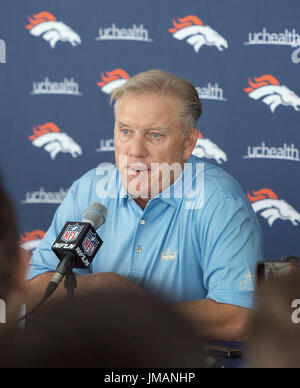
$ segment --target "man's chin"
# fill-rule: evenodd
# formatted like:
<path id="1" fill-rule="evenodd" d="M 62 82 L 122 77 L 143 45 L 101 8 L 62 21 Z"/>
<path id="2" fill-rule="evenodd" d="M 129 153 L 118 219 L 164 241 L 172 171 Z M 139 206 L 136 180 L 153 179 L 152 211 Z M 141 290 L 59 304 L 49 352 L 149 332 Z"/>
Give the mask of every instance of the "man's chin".
<path id="1" fill-rule="evenodd" d="M 146 200 L 148 200 L 158 195 L 161 191 L 161 182 L 155 180 L 154 184 L 149 176 L 138 175 L 140 176 L 135 176 L 124 174 L 122 177 L 122 183 L 128 194 L 129 194 L 134 198 L 140 198 Z"/>
<path id="2" fill-rule="evenodd" d="M 148 202 L 151 198 L 147 195 L 148 196 L 143 196 L 139 193 L 128 193 L 133 199 L 137 201 L 139 200 Z"/>
<path id="3" fill-rule="evenodd" d="M 131 188 L 129 184 L 129 186 L 126 190 L 131 197 L 135 199 L 140 198 L 145 200 L 148 199 L 148 201 L 151 197 L 151 192 L 148 191 L 148 188 L 138 189 L 140 188 Z"/>

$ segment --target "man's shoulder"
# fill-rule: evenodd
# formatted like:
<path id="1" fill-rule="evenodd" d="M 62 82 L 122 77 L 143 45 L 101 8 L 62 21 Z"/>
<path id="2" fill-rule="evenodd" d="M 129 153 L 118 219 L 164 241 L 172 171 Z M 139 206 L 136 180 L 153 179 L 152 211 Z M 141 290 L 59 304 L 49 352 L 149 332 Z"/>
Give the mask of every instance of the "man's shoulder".
<path id="1" fill-rule="evenodd" d="M 198 164 L 200 167 L 196 171 L 195 177 L 202 177 L 202 181 L 204 185 L 205 200 L 206 204 L 223 200 L 226 198 L 230 198 L 237 199 L 245 201 L 247 200 L 246 196 L 243 190 L 240 185 L 235 178 L 222 168 L 209 163 L 197 157 L 193 156 L 190 158 L 190 162 L 196 165 Z"/>

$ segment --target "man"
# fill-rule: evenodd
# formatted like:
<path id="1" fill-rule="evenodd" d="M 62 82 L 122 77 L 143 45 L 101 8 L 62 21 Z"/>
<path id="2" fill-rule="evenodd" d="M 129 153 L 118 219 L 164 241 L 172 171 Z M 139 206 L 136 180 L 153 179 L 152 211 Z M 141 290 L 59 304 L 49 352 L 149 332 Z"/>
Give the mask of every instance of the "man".
<path id="1" fill-rule="evenodd" d="M 13 206 L 10 199 L 1 186 L 0 187 L 0 272 L 0 323 L 10 323 L 15 321 L 20 314 L 21 306 L 25 301 L 26 287 L 26 273 L 29 260 L 28 252 L 18 247 L 18 233 Z"/>
<path id="2" fill-rule="evenodd" d="M 30 304 L 37 304 L 58 263 L 50 248 L 66 221 L 78 221 L 90 203 L 100 202 L 108 208 L 107 222 L 98 230 L 104 243 L 88 271 L 78 271 L 78 293 L 83 294 L 102 287 L 145 290 L 176 303 L 177 310 L 188 317 L 206 337 L 222 340 L 237 340 L 242 338 L 249 311 L 252 306 L 253 286 L 252 278 L 256 261 L 262 258 L 262 236 L 259 224 L 250 204 L 236 181 L 221 169 L 205 163 L 192 155 L 198 136 L 196 125 L 202 111 L 201 103 L 194 87 L 187 81 L 161 71 L 148 71 L 130 79 L 112 94 L 112 99 L 115 103 L 115 149 L 116 165 L 109 169 L 104 166 L 89 172 L 72 186 L 65 200 L 56 213 L 52 225 L 32 259 L 29 274 L 31 294 Z M 65 293 L 61 286 L 59 294 Z"/>

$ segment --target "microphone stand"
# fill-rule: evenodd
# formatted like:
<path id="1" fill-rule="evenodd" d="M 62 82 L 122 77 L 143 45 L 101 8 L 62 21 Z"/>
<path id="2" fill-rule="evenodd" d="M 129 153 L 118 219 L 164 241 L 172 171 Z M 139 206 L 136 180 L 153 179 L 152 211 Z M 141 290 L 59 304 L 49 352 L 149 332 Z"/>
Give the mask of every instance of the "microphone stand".
<path id="1" fill-rule="evenodd" d="M 72 297 L 74 297 L 74 293 L 76 288 L 77 288 L 77 281 L 76 276 L 73 272 L 73 265 L 70 265 L 67 270 L 66 273 L 64 284 L 65 289 L 66 287 L 67 292 L 67 296 L 71 298 Z"/>

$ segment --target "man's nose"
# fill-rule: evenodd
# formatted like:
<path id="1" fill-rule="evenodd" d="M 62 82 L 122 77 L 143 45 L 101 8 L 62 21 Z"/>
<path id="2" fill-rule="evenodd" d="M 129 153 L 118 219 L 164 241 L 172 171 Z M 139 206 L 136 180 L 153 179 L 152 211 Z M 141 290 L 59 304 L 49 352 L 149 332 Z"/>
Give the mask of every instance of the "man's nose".
<path id="1" fill-rule="evenodd" d="M 138 134 L 137 135 L 136 134 L 132 140 L 131 139 L 129 150 L 129 156 L 137 158 L 144 158 L 148 156 L 148 152 L 145 144 L 145 140 L 142 135 Z"/>

